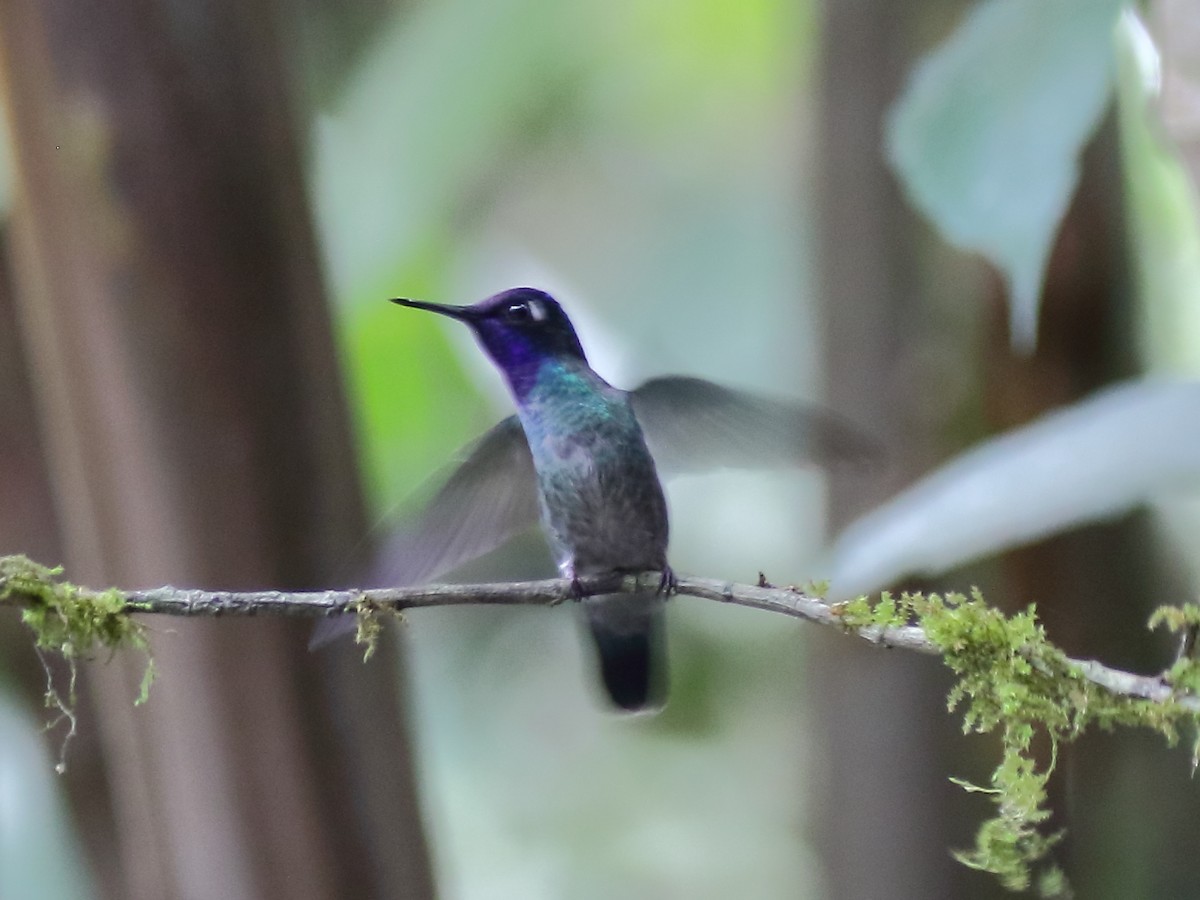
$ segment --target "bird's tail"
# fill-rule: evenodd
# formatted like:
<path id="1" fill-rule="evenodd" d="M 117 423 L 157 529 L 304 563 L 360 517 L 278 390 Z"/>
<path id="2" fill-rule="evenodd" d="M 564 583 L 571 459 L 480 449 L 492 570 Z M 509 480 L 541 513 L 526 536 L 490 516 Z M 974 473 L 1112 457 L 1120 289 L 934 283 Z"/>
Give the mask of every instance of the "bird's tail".
<path id="1" fill-rule="evenodd" d="M 662 597 L 651 594 L 635 594 L 586 598 L 583 602 L 588 627 L 597 651 L 603 685 L 613 704 L 624 712 L 655 712 L 665 705 L 667 692 L 665 604 Z"/>

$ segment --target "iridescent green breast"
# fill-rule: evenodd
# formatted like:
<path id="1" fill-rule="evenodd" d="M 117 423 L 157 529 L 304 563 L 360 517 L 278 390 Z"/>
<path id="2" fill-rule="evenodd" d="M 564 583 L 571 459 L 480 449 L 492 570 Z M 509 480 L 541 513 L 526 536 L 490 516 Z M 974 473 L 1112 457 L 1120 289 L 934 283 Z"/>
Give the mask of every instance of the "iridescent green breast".
<path id="1" fill-rule="evenodd" d="M 546 363 L 521 405 L 520 414 L 537 473 L 543 523 L 561 565 L 569 565 L 579 574 L 616 568 L 655 568 L 664 565 L 668 531 L 665 504 L 654 464 L 626 394 L 608 385 L 586 366 L 554 361 Z"/>
<path id="2" fill-rule="evenodd" d="M 631 439 L 640 440 L 640 428 L 625 393 L 611 387 L 586 366 L 569 361 L 547 360 L 540 368 L 536 381 L 524 399 L 520 413 L 535 461 L 541 452 L 559 456 L 571 444 L 584 445 L 595 451 L 618 450 L 620 444 Z"/>

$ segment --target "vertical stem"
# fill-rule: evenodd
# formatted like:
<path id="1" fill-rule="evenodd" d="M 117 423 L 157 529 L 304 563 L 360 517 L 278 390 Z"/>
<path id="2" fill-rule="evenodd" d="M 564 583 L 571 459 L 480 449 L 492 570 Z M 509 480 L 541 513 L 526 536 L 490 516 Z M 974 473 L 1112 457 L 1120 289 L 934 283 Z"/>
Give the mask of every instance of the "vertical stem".
<path id="1" fill-rule="evenodd" d="M 824 4 L 819 161 L 817 262 L 824 317 L 828 401 L 832 407 L 868 425 L 889 450 L 887 470 L 873 479 L 849 473 L 832 477 L 829 521 L 834 532 L 914 479 L 945 454 L 945 373 L 932 370 L 922 349 L 949 350 L 948 361 L 969 352 L 969 317 L 962 314 L 973 279 L 967 277 L 953 307 L 937 307 L 939 270 L 947 261 L 930 253 L 927 233 L 901 196 L 883 156 L 883 118 L 907 77 L 913 32 L 930 4 L 899 4 L 881 0 L 838 0 Z M 952 727 L 944 716 L 945 676 L 932 662 L 847 646 L 823 634 L 812 638 L 810 683 L 824 768 L 811 830 L 825 866 L 831 897 L 927 898 L 954 895 L 955 868 L 946 847 L 953 845 L 940 741 Z"/>

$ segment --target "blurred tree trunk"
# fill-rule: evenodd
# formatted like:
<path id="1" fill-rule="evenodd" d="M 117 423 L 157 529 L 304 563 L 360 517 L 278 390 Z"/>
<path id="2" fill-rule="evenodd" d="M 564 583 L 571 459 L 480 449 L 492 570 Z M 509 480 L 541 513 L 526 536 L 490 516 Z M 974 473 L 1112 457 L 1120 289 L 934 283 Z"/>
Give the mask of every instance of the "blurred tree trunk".
<path id="1" fill-rule="evenodd" d="M 901 90 L 917 50 L 918 36 L 927 23 L 950 24 L 959 2 L 897 4 L 882 0 L 838 0 L 824 4 L 819 151 L 817 266 L 825 320 L 826 398 L 831 407 L 865 425 L 887 445 L 887 469 L 873 478 L 850 472 L 832 477 L 829 527 L 834 532 L 932 467 L 952 451 L 951 426 L 973 401 L 970 375 L 978 317 L 978 278 L 971 266 L 940 249 L 904 200 L 884 160 L 883 131 L 885 111 Z M 809 684 L 822 760 L 816 808 L 810 828 L 824 864 L 830 897 L 905 899 L 962 896 L 961 878 L 972 875 L 952 860 L 948 848 L 970 845 L 971 834 L 955 828 L 955 788 L 946 779 L 945 749 L 959 728 L 944 712 L 949 679 L 936 661 L 877 650 L 831 634 L 811 635 Z M 976 874 L 968 883 L 986 891 Z"/>
<path id="2" fill-rule="evenodd" d="M 59 555 L 57 524 L 53 511 L 51 496 L 24 353 L 19 337 L 10 266 L 7 254 L 0 252 L 0 420 L 5 425 L 0 431 L 0 555 L 24 553 L 34 559 L 54 561 Z M 21 645 L 28 646 L 27 631 L 23 631 Z M 0 251 L 3 247 L 3 232 L 0 232 Z M 0 659 L 8 659 L 7 654 L 0 654 Z"/>
<path id="3" fill-rule="evenodd" d="M 1136 315 L 1126 230 L 1119 142 L 1115 117 L 1110 115 L 1085 153 L 1079 190 L 1065 219 L 1050 260 L 1044 289 L 1037 352 L 1028 358 L 1014 357 L 1007 345 L 1006 312 L 998 302 L 990 312 L 985 394 L 989 421 L 997 432 L 1018 426 L 1050 410 L 1076 401 L 1109 383 L 1138 375 Z M 1184 896 L 1194 890 L 1200 872 L 1193 853 L 1200 830 L 1195 821 L 1196 785 L 1187 779 L 1187 759 L 1150 736 L 1123 730 L 1111 735 L 1095 735 L 1065 750 L 1052 790 L 1057 826 L 1068 828 L 1067 843 L 1058 855 L 1081 897 Z M 1191 600 L 1182 581 L 1171 578 L 1149 517 L 1142 512 L 1115 522 L 1089 526 L 1005 555 L 1001 601 L 1012 608 L 1036 601 L 1049 636 L 1072 655 L 1097 658 L 1126 669 L 1147 672 L 1164 669 L 1172 654 L 1162 635 L 1152 635 L 1144 626 L 1156 606 Z"/>
<path id="4" fill-rule="evenodd" d="M 327 581 L 364 529 L 355 462 L 269 3 L 220 0 L 157 3 L 150 0 L 9 0 L 0 7 L 0 62 L 18 175 L 14 254 L 20 306 L 70 576 L 84 583 L 136 587 L 166 582 L 223 587 L 311 588 Z M 111 897 L 419 897 L 433 894 L 394 669 L 384 661 L 362 668 L 353 649 L 313 657 L 305 651 L 307 622 L 189 621 L 154 627 L 159 678 L 147 707 L 132 708 L 142 661 L 128 657 L 86 669 L 112 798 L 112 808 L 76 808 L 85 831 L 115 834 L 118 856 L 92 859 Z"/>
<path id="5" fill-rule="evenodd" d="M 863 1 L 827 4 L 820 247 L 827 326 L 829 397 L 833 406 L 871 424 L 888 445 L 891 483 L 835 480 L 831 499 L 834 530 L 967 444 L 973 435 L 951 433 L 950 424 L 984 417 L 990 431 L 1005 431 L 1137 371 L 1116 133 L 1110 120 L 1084 158 L 1081 188 L 1057 240 L 1044 286 L 1038 349 L 1030 358 L 1014 356 L 1009 341 L 1005 300 L 998 277 L 982 297 L 974 279 L 954 276 L 945 250 L 935 248 L 899 196 L 882 158 L 882 119 L 909 72 L 913 36 L 952 7 L 952 0 L 907 6 Z M 975 774 L 979 764 L 942 708 L 947 680 L 922 662 L 865 649 L 823 635 L 816 637 L 812 683 L 829 770 L 815 827 L 835 897 L 1001 896 L 998 885 L 951 862 L 948 849 L 972 842 L 964 810 L 981 815 L 988 809 L 947 789 L 946 774 Z M 1185 761 L 1170 761 L 1146 735 L 1123 734 L 1088 739 L 1065 753 L 1052 802 L 1070 843 L 1057 855 L 1084 896 L 1182 896 L 1195 882 L 1194 793 L 1185 782 Z M 1089 528 L 1008 555 L 1000 567 L 972 573 L 965 583 L 981 583 L 993 601 L 1013 608 L 1037 601 L 1051 638 L 1078 655 L 1099 657 L 1117 666 L 1151 671 L 1166 659 L 1143 626 L 1154 604 L 1186 599 L 1164 584 L 1144 515 Z"/>
<path id="6" fill-rule="evenodd" d="M 40 561 L 55 563 L 61 558 L 60 540 L 24 350 L 20 340 L 11 270 L 5 244 L 6 232 L 0 232 L 0 422 L 4 423 L 0 431 L 0 555 L 23 554 Z M 63 783 L 81 820 L 106 816 L 111 800 L 99 748 L 99 736 L 93 710 L 85 694 L 75 708 L 81 727 L 72 748 L 73 765 Z M 31 719 L 48 716 L 43 703 L 46 677 L 34 651 L 30 634 L 17 615 L 0 614 L 0 666 L 27 701 Z M 87 856 L 99 861 L 115 858 L 116 844 L 112 829 L 92 828 L 79 836 L 87 842 Z M 107 895 L 114 896 L 117 888 L 112 867 L 96 865 L 93 874 Z M 67 676 L 63 668 L 48 660 L 58 678 Z M 51 732 L 47 741 L 62 740 L 62 729 Z M 48 760 L 57 748 L 50 748 Z"/>

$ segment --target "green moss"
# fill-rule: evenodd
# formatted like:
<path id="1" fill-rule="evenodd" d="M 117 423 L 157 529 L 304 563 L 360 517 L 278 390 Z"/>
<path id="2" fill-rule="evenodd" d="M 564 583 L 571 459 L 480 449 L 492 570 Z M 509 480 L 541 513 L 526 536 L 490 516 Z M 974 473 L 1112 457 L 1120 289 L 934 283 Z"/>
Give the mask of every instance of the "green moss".
<path id="1" fill-rule="evenodd" d="M 838 612 L 846 626 L 854 630 L 916 624 L 942 652 L 945 663 L 958 677 L 947 698 L 949 710 L 962 710 L 964 732 L 998 733 L 1002 757 L 986 788 L 956 781 L 967 790 L 985 792 L 995 805 L 995 814 L 981 825 L 974 848 L 955 854 L 967 866 L 993 873 L 1010 890 L 1027 890 L 1034 882 L 1042 896 L 1067 896 L 1070 890 L 1060 870 L 1043 863 L 1063 833 L 1043 830 L 1050 816 L 1045 788 L 1055 767 L 1058 744 L 1075 739 L 1089 727 L 1138 726 L 1155 730 L 1173 744 L 1182 725 L 1195 727 L 1199 716 L 1176 702 L 1159 703 L 1115 694 L 1092 682 L 1047 638 L 1033 606 L 1010 616 L 987 605 L 977 590 L 970 595 L 903 594 L 898 601 L 887 593 L 874 606 L 862 598 L 840 606 Z M 1155 622 L 1182 629 L 1200 621 L 1200 608 L 1156 612 Z M 1183 659 L 1172 671 L 1172 684 L 1192 693 L 1200 680 L 1196 662 Z M 1039 732 L 1047 737 L 1053 752 L 1047 765 L 1039 769 L 1031 746 Z"/>
<path id="2" fill-rule="evenodd" d="M 1185 640 L 1178 659 L 1164 675 L 1166 681 L 1179 689 L 1193 694 L 1200 693 L 1200 660 L 1196 656 L 1196 633 L 1200 628 L 1200 607 L 1195 604 L 1186 604 L 1182 606 L 1163 606 L 1154 611 L 1147 626 L 1152 629 L 1163 627 L 1174 633 L 1184 633 Z"/>
<path id="3" fill-rule="evenodd" d="M 851 600 L 838 603 L 832 606 L 833 613 L 841 619 L 847 629 L 856 630 L 877 625 L 874 610 L 868 597 L 862 596 Z"/>
<path id="4" fill-rule="evenodd" d="M 1185 604 L 1181 606 L 1162 606 L 1155 610 L 1148 623 L 1149 629 L 1154 629 L 1160 626 L 1166 626 L 1171 632 L 1178 632 L 1186 628 L 1200 626 L 1200 605 L 1194 604 Z"/>
<path id="5" fill-rule="evenodd" d="M 1068 900 L 1074 895 L 1064 873 L 1056 866 L 1049 866 L 1038 876 L 1037 889 L 1038 895 L 1045 898 L 1062 898 Z"/>
<path id="6" fill-rule="evenodd" d="M 1001 746 L 1000 762 L 985 787 L 956 780 L 965 790 L 986 794 L 994 805 L 994 814 L 981 825 L 973 848 L 955 854 L 965 865 L 995 874 L 1006 888 L 1025 891 L 1034 885 L 1042 896 L 1067 897 L 1071 891 L 1062 872 L 1045 861 L 1063 833 L 1048 830 L 1047 785 L 1055 766 L 1059 744 L 1075 739 L 1090 727 L 1132 726 L 1150 728 L 1174 744 L 1182 727 L 1200 735 L 1200 715 L 1178 700 L 1194 699 L 1200 689 L 1200 666 L 1191 640 L 1165 678 L 1175 689 L 1175 698 L 1159 703 L 1118 694 L 1089 680 L 1081 669 L 1047 639 L 1033 606 L 1010 616 L 988 606 L 977 590 L 968 597 L 960 594 L 884 594 L 873 605 L 865 596 L 832 607 L 845 629 L 856 631 L 918 625 L 958 678 L 947 699 L 949 709 L 962 711 L 964 732 L 997 733 Z M 146 652 L 148 661 L 137 703 L 145 702 L 154 671 L 143 625 L 129 616 L 133 609 L 118 590 L 92 592 L 62 580 L 62 570 L 43 567 L 23 557 L 0 557 L 0 600 L 20 607 L 47 672 L 47 705 L 55 710 L 71 724 L 62 751 L 75 731 L 74 703 L 77 661 L 105 648 L 133 647 Z M 364 661 L 375 652 L 382 627 L 380 608 L 363 595 L 353 606 L 358 619 L 357 642 L 365 646 Z M 1200 605 L 1158 609 L 1149 623 L 1192 635 L 1200 626 Z M 65 700 L 55 688 L 45 654 L 53 652 L 66 659 L 70 675 Z M 1050 760 L 1039 768 L 1032 744 L 1040 734 L 1051 748 Z M 1193 767 L 1200 747 L 1200 737 L 1193 746 Z"/>
<path id="7" fill-rule="evenodd" d="M 382 609 L 364 595 L 359 597 L 355 602 L 353 608 L 357 616 L 356 644 L 364 646 L 363 662 L 367 662 L 375 653 L 382 630 L 381 614 L 387 613 L 403 622 L 403 616 L 399 611 L 391 608 Z"/>
<path id="8" fill-rule="evenodd" d="M 887 629 L 901 627 L 907 624 L 910 616 L 910 598 L 903 594 L 899 601 L 889 592 L 884 591 L 872 610 L 872 622 L 875 627 Z"/>
<path id="9" fill-rule="evenodd" d="M 1008 890 L 1027 891 L 1032 880 L 1031 863 L 1042 860 L 1063 837 L 1063 831 L 1044 834 L 1038 829 L 1051 817 L 1047 802 L 1047 784 L 1054 763 L 1039 772 L 1033 759 L 1020 748 L 1022 737 L 1006 733 L 1003 738 L 1003 759 L 992 776 L 992 788 L 982 788 L 963 781 L 951 779 L 968 791 L 982 791 L 990 795 L 997 807 L 996 815 L 983 823 L 977 833 L 975 846 L 972 850 L 955 852 L 954 857 L 968 867 L 994 873 Z"/>
<path id="10" fill-rule="evenodd" d="M 1198 648 L 1197 643 L 1200 630 L 1200 606 L 1192 603 L 1181 606 L 1163 606 L 1154 611 L 1147 625 L 1152 629 L 1162 626 L 1175 633 L 1182 632 L 1184 638 L 1178 658 L 1164 675 L 1164 679 L 1180 692 L 1192 695 L 1200 695 L 1200 661 L 1197 657 Z M 1200 762 L 1200 721 L 1193 721 L 1192 726 L 1192 755 L 1191 764 L 1193 776 Z"/>
<path id="11" fill-rule="evenodd" d="M 0 601 L 19 600 L 23 621 L 33 630 L 38 648 L 55 651 L 67 659 L 86 657 L 99 647 L 113 650 L 126 646 L 147 651 L 145 626 L 131 618 L 127 611 L 124 596 L 116 589 L 94 592 L 61 580 L 62 569 L 45 567 L 20 556 L 0 558 Z"/>
<path id="12" fill-rule="evenodd" d="M 828 595 L 830 584 L 828 580 L 811 580 L 802 588 L 803 592 L 813 597 L 821 599 L 825 599 Z"/>
<path id="13" fill-rule="evenodd" d="M 904 595 L 898 600 L 889 592 L 884 591 L 877 602 L 873 603 L 868 597 L 863 596 L 833 605 L 833 613 L 839 617 L 848 630 L 857 631 L 865 629 L 885 629 L 901 627 L 908 624 L 912 615 L 912 611 L 908 595 Z"/>
<path id="14" fill-rule="evenodd" d="M 147 643 L 145 626 L 129 616 L 123 595 L 115 589 L 99 592 L 91 591 L 62 580 L 62 569 L 43 566 L 21 556 L 0 557 L 0 604 L 10 602 L 20 606 L 23 621 L 33 631 L 36 647 L 47 673 L 46 705 L 60 713 L 50 727 L 65 719 L 71 725 L 60 750 L 63 755 L 75 729 L 77 663 L 103 649 L 111 652 L 123 647 L 131 647 L 146 653 L 147 663 L 136 704 L 146 702 L 155 671 Z M 54 686 L 50 668 L 43 654 L 48 652 L 61 656 L 68 663 L 69 679 L 65 698 Z M 64 769 L 61 757 L 58 769 Z"/>

